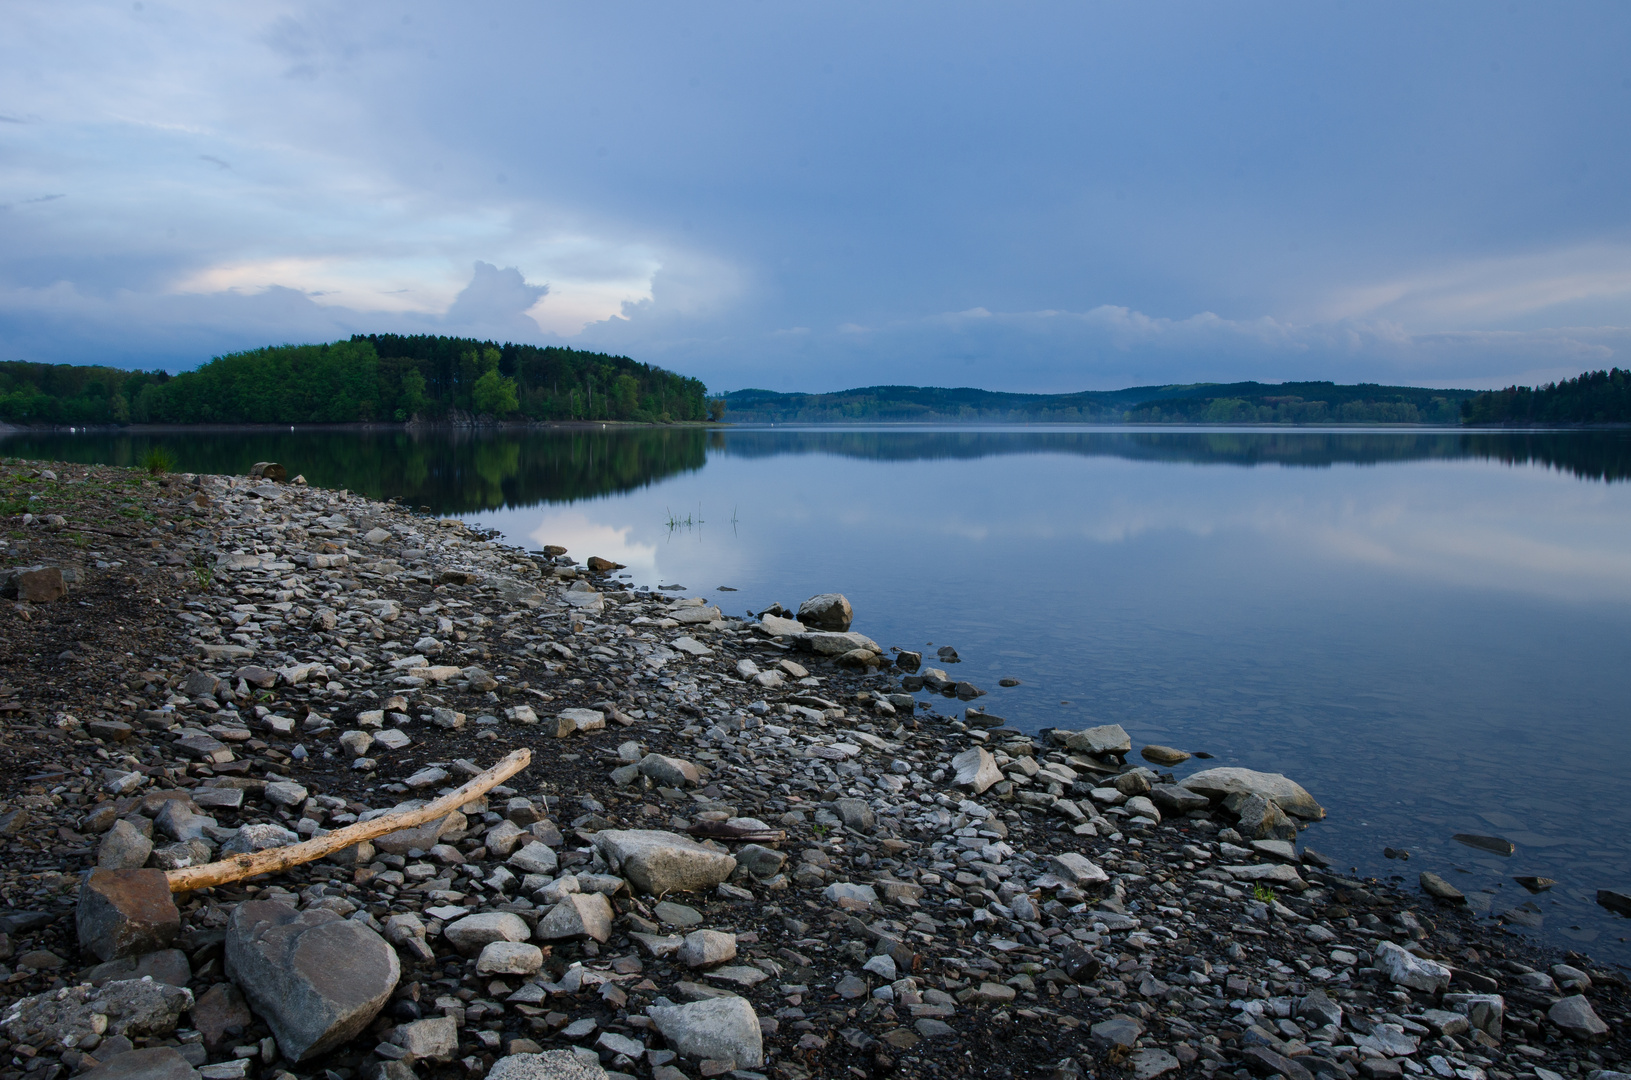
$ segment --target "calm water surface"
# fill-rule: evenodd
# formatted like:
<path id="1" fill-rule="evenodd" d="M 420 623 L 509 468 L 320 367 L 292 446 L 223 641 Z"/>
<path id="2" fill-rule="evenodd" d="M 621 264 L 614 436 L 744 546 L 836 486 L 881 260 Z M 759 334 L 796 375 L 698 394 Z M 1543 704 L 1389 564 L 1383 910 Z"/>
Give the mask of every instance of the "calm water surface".
<path id="1" fill-rule="evenodd" d="M 481 520 L 527 548 L 552 543 L 625 563 L 635 584 L 681 584 L 734 614 L 840 590 L 854 602 L 858 628 L 888 647 L 956 646 L 964 661 L 953 671 L 991 691 L 980 703 L 1024 729 L 1120 722 L 1136 741 L 1211 752 L 1216 762 L 1284 772 L 1308 787 L 1330 813 L 1304 840 L 1364 875 L 1443 873 L 1481 908 L 1604 961 L 1631 963 L 1631 925 L 1594 904 L 1596 888 L 1631 890 L 1631 436 L 1626 433 L 1478 434 L 1413 431 L 823 428 L 758 430 L 563 431 L 467 435 L 337 432 L 15 437 L 0 441 L 0 454 L 131 464 L 151 442 L 163 442 L 185 470 L 242 472 L 254 460 L 277 459 L 312 480 Z M 1508 860 L 1452 842 L 1452 833 L 1498 834 L 1518 845 Z M 1511 879 L 1524 874 L 1556 878 L 1556 888 L 1533 897 Z M 1383 859 L 1385 845 L 1411 852 L 1406 863 Z"/>

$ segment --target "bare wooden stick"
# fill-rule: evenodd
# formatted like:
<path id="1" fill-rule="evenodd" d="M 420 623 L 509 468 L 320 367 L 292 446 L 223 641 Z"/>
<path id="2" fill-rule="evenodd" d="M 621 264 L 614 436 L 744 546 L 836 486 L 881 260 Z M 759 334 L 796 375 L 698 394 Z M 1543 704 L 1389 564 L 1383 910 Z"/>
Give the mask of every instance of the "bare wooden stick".
<path id="1" fill-rule="evenodd" d="M 365 822 L 359 822 L 297 844 L 234 856 L 205 865 L 168 871 L 166 876 L 171 892 L 178 893 L 224 884 L 250 877 L 283 870 L 316 860 L 364 841 L 441 818 L 490 790 L 530 764 L 531 751 L 523 748 L 511 752 L 493 766 L 454 791 L 417 810 L 385 815 Z"/>

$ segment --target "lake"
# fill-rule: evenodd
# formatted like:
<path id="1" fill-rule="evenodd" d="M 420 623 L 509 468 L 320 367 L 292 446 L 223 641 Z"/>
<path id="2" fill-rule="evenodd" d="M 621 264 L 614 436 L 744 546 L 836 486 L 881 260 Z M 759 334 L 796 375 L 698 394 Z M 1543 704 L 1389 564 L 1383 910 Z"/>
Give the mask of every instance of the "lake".
<path id="1" fill-rule="evenodd" d="M 1631 924 L 1595 904 L 1596 889 L 1631 887 L 1631 432 L 1474 433 L 1412 429 L 886 428 L 588 429 L 477 433 L 298 431 L 11 436 L 0 440 L 4 455 L 131 464 L 154 442 L 169 448 L 180 471 L 242 472 L 256 460 L 278 460 L 307 479 L 482 522 L 529 549 L 551 543 L 621 562 L 635 585 L 682 585 L 734 615 L 837 590 L 853 601 L 857 628 L 888 647 L 959 650 L 953 673 L 990 691 L 977 703 L 1025 730 L 1120 722 L 1135 740 L 1213 754 L 1176 771 L 1227 763 L 1286 773 L 1312 791 L 1330 815 L 1302 836 L 1346 871 L 1407 879 L 1432 869 L 1462 889 L 1480 909 L 1602 961 L 1631 962 Z M 1507 838 L 1517 849 L 1508 859 L 1451 840 L 1458 832 Z M 1512 879 L 1523 874 L 1556 879 L 1556 887 L 1533 896 Z M 933 698 L 940 713 L 960 712 L 954 700 Z M 1384 847 L 1409 851 L 1407 861 L 1385 859 Z"/>

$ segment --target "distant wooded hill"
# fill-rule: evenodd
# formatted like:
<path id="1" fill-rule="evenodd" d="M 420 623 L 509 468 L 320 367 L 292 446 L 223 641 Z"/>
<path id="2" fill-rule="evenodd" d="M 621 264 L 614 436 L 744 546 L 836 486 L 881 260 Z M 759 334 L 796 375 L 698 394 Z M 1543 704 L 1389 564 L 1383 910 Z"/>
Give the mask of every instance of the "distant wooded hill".
<path id="1" fill-rule="evenodd" d="M 1006 393 L 964 388 L 878 386 L 825 394 L 786 394 L 748 388 L 725 395 L 726 419 L 735 422 L 802 423 L 883 422 L 1059 422 L 1168 424 L 1457 423 L 1461 417 L 1461 403 L 1475 391 L 1318 382 L 1271 384 L 1241 383 L 1133 387 L 1122 390 L 1053 395 Z"/>
<path id="2" fill-rule="evenodd" d="M 0 362 L 0 420 L 26 424 L 225 423 L 337 423 L 367 421 L 441 420 L 457 414 L 485 415 L 501 419 L 671 421 L 703 420 L 709 413 L 701 381 L 618 356 L 554 347 L 547 348 L 438 336 L 360 335 L 337 343 L 270 347 L 215 358 L 197 369 L 177 375 L 106 367 Z"/>
<path id="3" fill-rule="evenodd" d="M 1608 371 L 1587 372 L 1573 379 L 1534 387 L 1510 386 L 1503 390 L 1479 393 L 1462 402 L 1463 420 L 1470 425 L 1499 425 L 1522 426 L 1557 424 L 1631 423 L 1631 372 L 1615 368 Z"/>

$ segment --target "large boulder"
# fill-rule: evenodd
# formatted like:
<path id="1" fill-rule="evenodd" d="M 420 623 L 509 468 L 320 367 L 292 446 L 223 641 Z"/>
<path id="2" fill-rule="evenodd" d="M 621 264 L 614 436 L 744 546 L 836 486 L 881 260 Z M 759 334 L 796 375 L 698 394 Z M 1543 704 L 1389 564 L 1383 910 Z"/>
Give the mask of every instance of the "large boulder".
<path id="1" fill-rule="evenodd" d="M 1307 820 L 1319 820 L 1325 816 L 1325 811 L 1304 788 L 1280 774 L 1267 773 L 1236 767 L 1219 767 L 1201 771 L 1183 779 L 1179 785 L 1204 795 L 1214 801 L 1221 801 L 1232 794 L 1257 795 L 1275 802 L 1287 814 Z"/>
<path id="2" fill-rule="evenodd" d="M 301 911 L 277 901 L 245 901 L 234 910 L 227 929 L 225 947 L 227 974 L 241 987 L 255 1012 L 267 1021 L 285 1058 L 292 1062 L 304 1061 L 350 1040 L 367 1027 L 391 996 L 401 972 L 396 952 L 382 937 L 360 922 L 343 919 L 329 909 L 313 908 Z"/>
<path id="3" fill-rule="evenodd" d="M 658 830 L 603 830 L 593 835 L 594 845 L 615 872 L 621 873 L 636 889 L 654 895 L 675 891 L 694 891 L 710 889 L 727 879 L 736 867 L 736 859 L 676 833 Z"/>
<path id="4" fill-rule="evenodd" d="M 728 996 L 702 1000 L 674 1006 L 649 1006 L 647 1012 L 671 1047 L 684 1056 L 696 1059 L 734 1062 L 739 1069 L 759 1069 L 763 1064 L 763 1043 L 759 1019 L 751 1004 L 744 997 Z"/>
<path id="5" fill-rule="evenodd" d="M 853 611 L 848 599 L 841 594 L 829 593 L 811 597 L 801 604 L 797 613 L 797 621 L 810 629 L 840 632 L 849 631 L 853 618 Z"/>
<path id="6" fill-rule="evenodd" d="M 78 939 L 81 947 L 103 961 L 167 948 L 180 930 L 180 916 L 164 873 L 155 869 L 98 870 L 92 872 L 81 887 L 76 916 Z"/>
<path id="7" fill-rule="evenodd" d="M 0 1024 L 11 1041 L 39 1047 L 73 1046 L 88 1035 L 136 1037 L 165 1035 L 174 1030 L 182 1013 L 193 1006 L 193 994 L 187 989 L 146 978 L 108 982 L 99 987 L 83 984 L 27 997 L 12 1004 Z"/>

